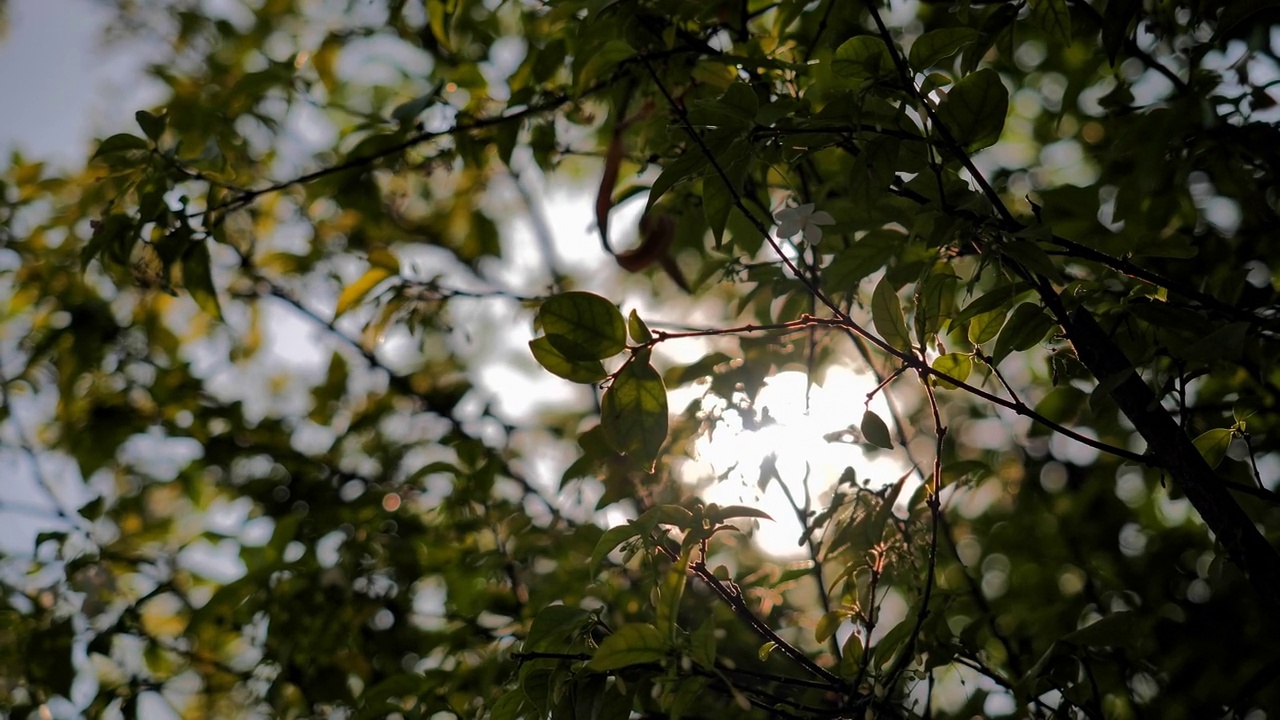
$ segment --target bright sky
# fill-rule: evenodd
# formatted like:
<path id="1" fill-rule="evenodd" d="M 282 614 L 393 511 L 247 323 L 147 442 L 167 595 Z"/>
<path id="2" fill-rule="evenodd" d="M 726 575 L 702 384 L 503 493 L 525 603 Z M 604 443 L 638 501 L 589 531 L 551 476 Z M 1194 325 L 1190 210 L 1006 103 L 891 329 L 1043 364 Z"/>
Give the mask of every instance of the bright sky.
<path id="1" fill-rule="evenodd" d="M 102 4 L 86 0 L 10 0 L 10 31 L 0 45 L 0 94 L 4 108 L 0 116 L 0 161 L 7 164 L 10 151 L 20 148 L 27 156 L 72 161 L 82 158 L 93 136 L 104 130 L 124 127 L 144 99 L 137 84 L 139 58 L 116 49 L 105 50 L 100 43 L 101 30 L 111 15 Z"/>

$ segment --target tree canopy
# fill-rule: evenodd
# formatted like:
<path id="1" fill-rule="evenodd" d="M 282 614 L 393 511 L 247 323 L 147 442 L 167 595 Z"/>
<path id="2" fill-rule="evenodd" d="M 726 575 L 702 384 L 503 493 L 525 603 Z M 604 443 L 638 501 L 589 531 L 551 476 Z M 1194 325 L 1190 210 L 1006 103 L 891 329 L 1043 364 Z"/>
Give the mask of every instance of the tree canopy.
<path id="1" fill-rule="evenodd" d="M 1276 2 L 688 0 L 115 0 L 114 38 L 161 48 L 147 74 L 166 96 L 66 169 L 15 152 L 0 181 L 0 443 L 8 484 L 37 494 L 0 494 L 0 515 L 40 523 L 32 547 L 0 556 L 0 709 L 20 716 L 529 718 L 878 717 L 1260 718 L 1280 707 L 1280 480 L 1280 248 L 1273 236 L 1280 219 L 1280 45 Z M 798 418 L 824 398 L 839 411 L 797 436 L 763 396 L 799 374 L 788 399 Z M 757 542 L 769 525 L 797 528 L 784 547 Z M 708 462 L 710 445 L 737 434 L 726 461 Z"/>

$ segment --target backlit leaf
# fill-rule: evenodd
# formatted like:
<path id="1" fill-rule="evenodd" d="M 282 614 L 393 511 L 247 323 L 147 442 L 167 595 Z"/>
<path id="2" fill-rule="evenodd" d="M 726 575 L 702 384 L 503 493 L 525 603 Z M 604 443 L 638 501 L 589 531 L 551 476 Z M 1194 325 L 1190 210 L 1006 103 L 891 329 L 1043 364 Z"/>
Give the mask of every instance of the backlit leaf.
<path id="1" fill-rule="evenodd" d="M 1194 444 L 1211 467 L 1216 468 L 1225 457 L 1233 439 L 1233 432 L 1229 429 L 1219 428 L 1209 430 L 1194 439 Z"/>
<path id="2" fill-rule="evenodd" d="M 112 154 L 130 151 L 148 150 L 149 144 L 145 139 L 125 133 L 120 133 L 104 139 L 99 145 L 91 160 Z"/>
<path id="3" fill-rule="evenodd" d="M 889 429 L 884 420 L 871 410 L 866 410 L 859 427 L 866 441 L 878 447 L 891 450 L 894 446 L 891 438 Z"/>
<path id="4" fill-rule="evenodd" d="M 564 379 L 580 383 L 595 383 L 604 379 L 608 374 L 600 360 L 577 360 L 566 357 L 543 335 L 529 342 L 529 346 L 535 359 L 546 370 Z"/>
<path id="5" fill-rule="evenodd" d="M 653 340 L 653 336 L 646 323 L 640 317 L 634 309 L 630 313 L 628 319 L 628 331 L 634 343 L 647 343 Z"/>
<path id="6" fill-rule="evenodd" d="M 659 373 L 646 362 L 632 361 L 620 371 L 604 394 L 601 405 L 601 422 L 609 441 L 618 452 L 629 456 L 651 472 L 666 437 L 668 424 L 668 408 L 666 390 Z"/>
<path id="7" fill-rule="evenodd" d="M 626 342 L 626 327 L 621 313 L 612 302 L 595 294 L 574 291 L 554 296 L 544 302 L 538 311 L 538 321 L 552 345 L 567 358 L 578 360 L 598 360 L 615 355 L 624 349 Z"/>
<path id="8" fill-rule="evenodd" d="M 358 279 L 344 288 L 338 298 L 334 317 L 340 316 L 360 302 L 368 293 L 385 280 L 393 276 L 392 272 L 383 267 L 373 266 Z"/>
<path id="9" fill-rule="evenodd" d="M 886 278 L 882 277 L 873 293 L 871 310 L 874 326 L 886 343 L 900 350 L 910 350 L 910 342 L 907 328 L 898 296 L 892 285 Z"/>
<path id="10" fill-rule="evenodd" d="M 939 372 L 947 375 L 961 382 L 966 381 L 972 371 L 973 361 L 969 355 L 960 353 L 949 353 L 938 357 L 932 362 L 931 367 Z M 945 389 L 957 389 L 957 385 L 939 378 L 934 378 L 935 386 Z"/>

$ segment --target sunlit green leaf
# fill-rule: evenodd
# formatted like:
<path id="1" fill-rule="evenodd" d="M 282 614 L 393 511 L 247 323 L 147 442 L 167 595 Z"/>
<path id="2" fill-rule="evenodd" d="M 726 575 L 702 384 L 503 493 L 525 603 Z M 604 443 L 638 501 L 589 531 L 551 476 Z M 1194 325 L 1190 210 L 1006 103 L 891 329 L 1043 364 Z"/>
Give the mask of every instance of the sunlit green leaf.
<path id="1" fill-rule="evenodd" d="M 634 342 L 639 343 L 647 343 L 653 341 L 653 336 L 646 323 L 640 317 L 636 311 L 632 310 L 628 317 L 628 332 Z"/>
<path id="2" fill-rule="evenodd" d="M 871 309 L 874 326 L 886 343 L 900 350 L 909 350 L 911 346 L 907 328 L 898 296 L 892 285 L 886 278 L 882 278 L 873 292 Z"/>
<path id="3" fill-rule="evenodd" d="M 1205 432 L 1195 438 L 1194 445 L 1211 467 L 1217 468 L 1225 457 L 1233 439 L 1233 432 L 1229 429 L 1217 428 Z"/>
<path id="4" fill-rule="evenodd" d="M 360 302 L 367 294 L 384 281 L 394 276 L 393 272 L 383 267 L 375 266 L 369 269 L 357 280 L 344 287 L 338 298 L 334 316 L 340 316 Z"/>
<path id="5" fill-rule="evenodd" d="M 969 355 L 960 353 L 949 353 L 938 357 L 931 363 L 931 367 L 941 373 L 962 382 L 967 380 L 973 368 L 973 360 Z M 937 377 L 935 381 L 936 386 L 945 389 L 955 389 L 959 386 Z"/>
<path id="6" fill-rule="evenodd" d="M 967 335 L 970 342 L 977 346 L 989 341 L 997 336 L 1005 323 L 1009 311 L 1005 308 L 999 308 L 976 316 L 970 321 Z"/>

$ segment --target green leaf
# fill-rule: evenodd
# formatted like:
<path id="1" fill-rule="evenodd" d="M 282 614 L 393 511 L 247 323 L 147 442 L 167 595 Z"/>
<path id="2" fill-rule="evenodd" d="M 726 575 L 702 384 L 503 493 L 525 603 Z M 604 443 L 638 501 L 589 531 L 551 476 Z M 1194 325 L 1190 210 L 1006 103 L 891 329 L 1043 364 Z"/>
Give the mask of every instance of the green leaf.
<path id="1" fill-rule="evenodd" d="M 653 341 L 653 336 L 646 324 L 634 309 L 630 313 L 628 319 L 628 331 L 633 341 L 641 344 Z"/>
<path id="2" fill-rule="evenodd" d="M 954 331 L 970 319 L 980 314 L 987 313 L 999 308 L 1007 308 L 1012 306 L 1015 299 L 1033 288 L 1026 282 L 1017 282 L 1012 284 L 1002 285 L 985 292 L 967 306 L 950 321 L 949 328 Z"/>
<path id="3" fill-rule="evenodd" d="M 360 302 L 369 292 L 386 279 L 393 277 L 394 273 L 383 267 L 373 266 L 355 281 L 343 289 L 338 298 L 335 313 L 335 318 L 340 316 Z"/>
<path id="4" fill-rule="evenodd" d="M 529 346 L 535 359 L 543 368 L 560 377 L 573 382 L 582 383 L 594 383 L 602 381 L 608 374 L 600 360 L 578 360 L 567 358 L 543 335 L 529 342 Z"/>
<path id="5" fill-rule="evenodd" d="M 758 650 L 758 657 L 761 662 L 767 661 L 769 657 L 777 646 L 777 643 L 773 641 L 768 641 L 763 643 Z"/>
<path id="6" fill-rule="evenodd" d="M 91 159 L 95 159 L 103 156 L 130 151 L 149 150 L 149 144 L 145 139 L 125 133 L 120 133 L 104 139 L 99 145 Z"/>
<path id="7" fill-rule="evenodd" d="M 1109 63 L 1114 66 L 1124 41 L 1130 37 L 1134 20 L 1142 11 L 1142 0 L 1108 0 L 1103 14 L 1103 18 L 1101 23 L 1103 48 L 1106 52 Z"/>
<path id="8" fill-rule="evenodd" d="M 105 502 L 103 497 L 99 496 L 84 505 L 77 510 L 78 514 L 91 522 L 98 520 L 102 516 L 105 506 Z"/>
<path id="9" fill-rule="evenodd" d="M 836 610 L 824 614 L 819 620 L 815 629 L 815 641 L 820 644 L 825 642 L 834 635 L 836 631 L 849 615 L 847 611 L 841 610 Z"/>
<path id="10" fill-rule="evenodd" d="M 1013 352 L 1025 351 L 1041 342 L 1049 331 L 1057 325 L 1039 304 L 1029 302 L 1020 304 L 1010 315 L 999 335 L 992 357 L 994 362 L 998 363 Z"/>
<path id="11" fill-rule="evenodd" d="M 158 141 L 164 133 L 167 122 L 167 116 L 163 115 L 158 116 L 149 112 L 140 110 L 135 113 L 135 118 L 146 137 L 153 141 Z"/>
<path id="12" fill-rule="evenodd" d="M 623 40 L 617 39 L 611 39 L 593 52 L 587 61 L 578 72 L 575 82 L 575 94 L 580 95 L 615 69 L 620 62 L 636 55 L 635 50 Z"/>
<path id="13" fill-rule="evenodd" d="M 973 368 L 973 360 L 969 355 L 960 353 L 948 353 L 935 359 L 931 365 L 934 369 L 962 382 L 967 380 Z M 957 385 L 939 378 L 932 378 L 936 387 L 944 389 L 958 389 Z"/>
<path id="14" fill-rule="evenodd" d="M 659 599 L 656 615 L 656 626 L 672 643 L 676 640 L 678 632 L 678 616 L 680 604 L 686 587 L 688 570 L 692 551 L 698 545 L 690 536 L 685 542 L 678 559 L 664 573 L 659 590 Z"/>
<path id="15" fill-rule="evenodd" d="M 897 72 L 888 48 L 879 37 L 872 35 L 860 35 L 845 42 L 837 48 L 832 63 L 833 72 L 838 77 L 858 83 L 886 79 L 894 76 Z"/>
<path id="16" fill-rule="evenodd" d="M 874 325 L 884 341 L 897 349 L 909 351 L 911 347 L 907 328 L 899 299 L 894 288 L 886 277 L 882 277 L 873 293 L 871 310 Z"/>
<path id="17" fill-rule="evenodd" d="M 774 520 L 767 512 L 754 507 L 739 505 L 732 505 L 723 507 L 715 507 L 714 510 L 708 510 L 707 515 L 708 519 L 715 523 L 719 523 L 729 519 L 744 517 L 769 520 Z"/>
<path id="18" fill-rule="evenodd" d="M 412 127 L 419 117 L 437 98 L 440 89 L 439 85 L 430 91 L 424 94 L 400 104 L 392 110 L 391 117 L 403 129 Z M 515 128 L 520 126 L 515 123 L 511 123 Z"/>
<path id="19" fill-rule="evenodd" d="M 734 198 L 728 186 L 721 177 L 716 176 L 704 179 L 702 185 L 702 195 L 704 216 L 711 231 L 717 248 L 723 244 L 723 237 L 730 213 L 734 206 Z"/>
<path id="20" fill-rule="evenodd" d="M 868 234 L 854 242 L 851 247 L 839 252 L 834 259 L 823 271 L 822 279 L 824 286 L 834 292 L 855 292 L 861 280 L 886 265 L 897 249 L 907 243 L 907 236 L 897 232 L 887 231 L 877 231 Z"/>
<path id="21" fill-rule="evenodd" d="M 1067 0 L 1030 0 L 1031 18 L 1041 29 L 1045 34 L 1061 43 L 1069 45 L 1072 40 L 1071 19 Z"/>
<path id="22" fill-rule="evenodd" d="M 1000 253 L 1019 263 L 1028 270 L 1054 281 L 1061 282 L 1062 278 L 1060 271 L 1046 252 L 1032 241 L 1020 239 L 1013 239 L 998 246 Z"/>
<path id="23" fill-rule="evenodd" d="M 920 36 L 912 45 L 909 55 L 909 61 L 912 68 L 917 71 L 922 71 L 953 55 L 980 37 L 980 31 L 969 27 L 956 27 L 929 31 Z"/>
<path id="24" fill-rule="evenodd" d="M 566 358 L 577 360 L 598 360 L 615 355 L 623 350 L 626 344 L 626 328 L 622 315 L 613 303 L 595 294 L 575 291 L 554 296 L 546 300 L 539 309 L 537 320 L 551 343 Z"/>
<path id="25" fill-rule="evenodd" d="M 601 422 L 607 438 L 616 451 L 629 456 L 651 472 L 666 437 L 668 424 L 668 408 L 666 391 L 659 373 L 649 364 L 637 358 L 627 364 L 616 376 L 602 398 L 601 409 Z"/>
<path id="26" fill-rule="evenodd" d="M 860 426 L 861 431 L 865 440 L 875 446 L 886 449 L 890 449 L 894 447 L 888 427 L 884 420 L 868 408 L 864 413 Z"/>
<path id="27" fill-rule="evenodd" d="M 68 617 L 32 633 L 25 644 L 18 652 L 25 650 L 25 669 L 28 676 L 42 691 L 69 697 L 76 674 L 73 662 L 73 646 L 76 635 L 72 618 Z M 12 637 L 8 623 L 13 622 L 13 618 L 6 617 L 6 643 Z M 21 624 L 17 629 L 21 633 Z"/>
<path id="28" fill-rule="evenodd" d="M 673 504 L 660 504 L 645 511 L 634 523 L 647 533 L 659 525 L 671 525 L 681 529 L 691 529 L 694 521 L 694 516 L 692 512 L 682 506 Z"/>
<path id="29" fill-rule="evenodd" d="M 709 161 L 701 149 L 695 145 L 687 149 L 678 157 L 664 168 L 651 186 L 645 210 L 649 209 L 670 189 L 681 182 L 691 179 L 709 167 Z M 713 177 L 712 182 L 723 182 L 721 178 Z"/>
<path id="30" fill-rule="evenodd" d="M 590 561 L 590 570 L 594 573 L 606 556 L 620 545 L 629 540 L 640 535 L 644 532 L 643 526 L 633 521 L 625 524 L 611 528 L 604 532 L 594 549 Z"/>
<path id="31" fill-rule="evenodd" d="M 551 605 L 541 610 L 534 618 L 523 644 L 524 651 L 565 652 L 572 651 L 575 647 L 574 640 L 583 630 L 590 620 L 591 613 L 585 609 L 563 605 Z"/>
<path id="32" fill-rule="evenodd" d="M 1062 384 L 1050 391 L 1035 407 L 1035 412 L 1050 421 L 1061 425 L 1070 424 L 1088 404 L 1088 396 L 1080 389 L 1068 384 Z M 1043 435 L 1049 432 L 1047 428 L 1038 423 L 1032 426 L 1030 433 L 1034 435 Z"/>
<path id="33" fill-rule="evenodd" d="M 996 337 L 1004 325 L 1008 310 L 1004 308 L 998 308 L 989 312 L 974 317 L 969 323 L 968 334 L 968 340 L 976 346 L 987 342 Z"/>
<path id="34" fill-rule="evenodd" d="M 856 633 L 850 633 L 842 647 L 842 656 L 838 668 L 842 676 L 848 678 L 856 677 L 862 667 L 864 648 L 861 637 Z"/>
<path id="35" fill-rule="evenodd" d="M 521 712 L 527 699 L 523 691 L 505 692 L 490 706 L 488 720 L 518 720 L 521 716 Z"/>
<path id="36" fill-rule="evenodd" d="M 221 321 L 222 315 L 217 293 L 212 280 L 210 253 L 206 241 L 197 240 L 191 242 L 182 259 L 183 284 L 197 304 L 204 312 Z"/>
<path id="37" fill-rule="evenodd" d="M 970 152 L 990 146 L 998 140 L 1002 132 L 1008 109 L 1008 92 L 996 71 L 985 67 L 960 80 L 950 91 L 938 108 L 937 115 L 962 149 Z"/>
<path id="38" fill-rule="evenodd" d="M 730 85 L 722 96 L 715 100 L 703 100 L 695 101 L 690 109 L 689 116 L 691 122 L 696 126 L 729 127 L 738 127 L 744 132 L 750 128 L 755 120 L 759 105 L 755 92 L 746 83 L 738 82 Z"/>
<path id="39" fill-rule="evenodd" d="M 1195 446 L 1211 467 L 1217 468 L 1225 457 L 1233 439 L 1233 430 L 1220 428 L 1207 431 L 1193 440 Z"/>
<path id="40" fill-rule="evenodd" d="M 591 670 L 598 672 L 606 672 L 636 665 L 659 662 L 667 656 L 668 644 L 661 632 L 653 625 L 638 623 L 629 623 L 621 627 L 615 632 L 605 638 L 587 666 Z"/>

